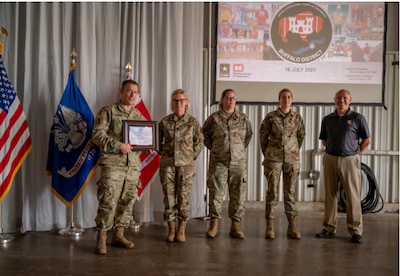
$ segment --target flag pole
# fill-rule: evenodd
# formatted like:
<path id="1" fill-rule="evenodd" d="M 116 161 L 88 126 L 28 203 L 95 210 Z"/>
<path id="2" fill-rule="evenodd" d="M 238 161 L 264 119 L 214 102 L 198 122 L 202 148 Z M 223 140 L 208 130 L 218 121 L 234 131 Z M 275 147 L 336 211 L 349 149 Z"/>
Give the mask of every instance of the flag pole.
<path id="1" fill-rule="evenodd" d="M 70 237 L 74 237 L 79 236 L 83 234 L 84 230 L 83 228 L 79 228 L 75 226 L 74 221 L 73 209 L 73 205 L 72 204 L 70 208 L 69 206 L 70 212 L 70 220 L 66 229 L 61 229 L 58 233 L 63 236 Z"/>
<path id="2" fill-rule="evenodd" d="M 139 229 L 142 224 L 140 222 L 136 222 L 133 215 L 134 211 L 132 207 L 132 220 L 130 221 L 129 228 L 135 230 L 135 231 L 139 230 Z M 128 62 L 125 67 L 126 71 L 125 78 L 126 80 L 131 79 L 133 79 L 133 75 L 131 75 L 131 71 L 132 67 L 130 63 Z"/>
<path id="3" fill-rule="evenodd" d="M 2 223 L 2 204 L 0 201 L 0 244 L 5 244 L 10 242 L 14 240 L 14 236 L 9 234 L 7 234 L 3 232 Z M 1 44 L 0 46 L 1 48 Z"/>
<path id="4" fill-rule="evenodd" d="M 66 229 L 61 229 L 58 233 L 63 236 L 70 237 L 75 237 L 79 236 L 83 234 L 84 230 L 83 228 L 79 228 L 75 226 L 74 221 L 73 205 L 72 204 L 70 208 L 69 206 L 70 212 L 70 220 Z M 73 48 L 73 49 L 70 55 L 71 55 L 71 59 L 70 72 L 76 67 L 76 60 L 77 54 L 75 50 L 75 48 Z"/>
<path id="5" fill-rule="evenodd" d="M 10 242 L 14 240 L 14 236 L 9 234 L 3 233 L 2 222 L 2 202 L 0 202 L 0 243 L 3 244 Z M 4 34 L 8 36 L 8 34 L 7 30 L 3 27 L 1 27 L 0 30 L 0 54 L 1 56 L 3 52 L 3 48 L 2 35 Z"/>

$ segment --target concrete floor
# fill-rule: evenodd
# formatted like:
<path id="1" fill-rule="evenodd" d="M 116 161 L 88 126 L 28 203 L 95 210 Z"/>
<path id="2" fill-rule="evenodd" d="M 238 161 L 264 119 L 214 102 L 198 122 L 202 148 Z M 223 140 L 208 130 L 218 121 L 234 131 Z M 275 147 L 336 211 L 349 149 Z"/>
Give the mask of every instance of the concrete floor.
<path id="1" fill-rule="evenodd" d="M 302 240 L 291 240 L 286 237 L 287 220 L 282 210 L 278 210 L 275 225 L 276 236 L 274 240 L 264 239 L 265 225 L 264 213 L 260 210 L 247 210 L 241 227 L 246 236 L 244 240 L 237 240 L 229 238 L 230 221 L 224 211 L 224 217 L 220 222 L 219 235 L 214 239 L 208 239 L 204 236 L 210 222 L 202 219 L 193 219 L 189 221 L 187 229 L 187 241 L 183 243 L 166 243 L 167 224 L 160 222 L 145 223 L 137 230 L 128 230 L 125 235 L 136 243 L 134 249 L 124 249 L 108 246 L 108 255 L 94 255 L 95 237 L 95 229 L 87 229 L 80 237 L 65 237 L 53 232 L 31 232 L 23 234 L 14 234 L 14 241 L 0 245 L 0 275 L 214 275 L 386 275 L 399 275 L 399 213 L 364 214 L 364 232 L 362 244 L 351 244 L 345 225 L 345 214 L 340 213 L 338 231 L 334 239 L 317 239 L 314 234 L 320 231 L 323 213 L 312 211 L 302 211 L 297 222 L 302 234 Z M 110 233 L 107 241 L 111 240 Z"/>

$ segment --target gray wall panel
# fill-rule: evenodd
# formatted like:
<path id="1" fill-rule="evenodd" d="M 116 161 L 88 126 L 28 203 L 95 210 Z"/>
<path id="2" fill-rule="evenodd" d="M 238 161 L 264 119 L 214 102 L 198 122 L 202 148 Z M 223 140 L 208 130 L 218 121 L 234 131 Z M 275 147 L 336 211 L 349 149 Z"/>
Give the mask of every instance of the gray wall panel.
<path id="1" fill-rule="evenodd" d="M 382 106 L 352 106 L 353 110 L 362 113 L 366 118 L 369 124 L 372 142 L 367 151 L 388 151 L 392 156 L 362 154 L 361 161 L 370 167 L 373 171 L 377 180 L 378 186 L 385 203 L 399 203 L 399 88 L 398 84 L 399 78 L 398 65 L 392 65 L 393 61 L 398 60 L 398 52 L 387 52 L 385 100 L 386 109 Z M 332 106 L 313 106 L 305 105 L 292 107 L 302 115 L 306 128 L 306 137 L 301 152 L 301 172 L 298 183 L 296 199 L 301 202 L 324 201 L 324 185 L 322 171 L 322 155 L 318 155 L 316 159 L 317 169 L 322 173 L 314 188 L 307 187 L 312 182 L 309 178 L 309 173 L 312 167 L 312 151 L 318 149 L 322 149 L 322 145 L 318 139 L 320 124 L 323 117 L 334 110 L 333 98 L 336 91 L 332 91 Z M 263 172 L 262 162 L 263 158 L 259 146 L 259 128 L 263 119 L 267 113 L 276 109 L 278 105 L 258 105 L 238 104 L 237 108 L 248 115 L 252 123 L 254 136 L 248 148 L 249 166 L 249 173 L 247 195 L 247 201 L 261 201 L 265 200 L 266 181 Z M 279 200 L 283 201 L 282 186 L 279 193 Z M 210 110 L 212 112 L 218 109 L 218 105 L 213 105 Z M 296 92 L 293 88 L 294 102 L 296 99 Z M 363 196 L 366 188 L 364 187 Z"/>

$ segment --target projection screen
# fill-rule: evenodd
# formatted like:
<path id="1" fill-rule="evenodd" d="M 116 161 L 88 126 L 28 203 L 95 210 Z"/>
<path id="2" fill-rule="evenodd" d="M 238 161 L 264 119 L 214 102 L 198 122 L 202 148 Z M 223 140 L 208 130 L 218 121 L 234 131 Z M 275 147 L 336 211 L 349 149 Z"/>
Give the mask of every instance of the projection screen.
<path id="1" fill-rule="evenodd" d="M 278 91 L 287 87 L 293 92 L 295 103 L 314 104 L 332 104 L 335 92 L 344 87 L 351 92 L 354 104 L 382 105 L 385 61 L 386 10 L 384 2 L 327 2 L 323 3 L 295 2 L 219 2 L 218 6 L 216 60 L 216 69 L 215 102 L 219 101 L 223 89 L 231 88 L 236 91 L 239 102 L 263 103 L 277 102 Z"/>

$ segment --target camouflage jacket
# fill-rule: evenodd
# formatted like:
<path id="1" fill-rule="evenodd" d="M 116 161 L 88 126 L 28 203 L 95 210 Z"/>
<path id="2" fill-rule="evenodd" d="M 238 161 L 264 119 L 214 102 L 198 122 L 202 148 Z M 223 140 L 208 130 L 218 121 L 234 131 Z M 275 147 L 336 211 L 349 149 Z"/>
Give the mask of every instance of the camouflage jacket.
<path id="1" fill-rule="evenodd" d="M 99 164 L 103 164 L 119 166 L 136 166 L 139 168 L 140 164 L 139 151 L 134 151 L 128 154 L 122 154 L 120 151 L 120 147 L 123 142 L 123 120 L 146 120 L 136 108 L 132 107 L 130 111 L 126 111 L 120 103 L 118 103 L 104 107 L 100 110 L 95 119 L 92 134 L 92 141 L 101 148 L 102 154 Z"/>
<path id="2" fill-rule="evenodd" d="M 210 150 L 210 162 L 222 162 L 226 164 L 229 162 L 247 162 L 247 156 L 246 149 L 253 135 L 251 124 L 246 114 L 236 110 L 229 119 L 225 116 L 223 111 L 221 110 L 211 114 L 203 125 L 204 143 L 206 147 Z"/>
<path id="3" fill-rule="evenodd" d="M 160 166 L 183 166 L 194 165 L 194 161 L 200 153 L 203 147 L 203 134 L 198 120 L 189 114 L 185 113 L 186 114 L 179 119 L 175 114 L 171 114 L 163 118 L 159 123 L 159 138 L 160 142 L 159 144 L 161 155 Z"/>
<path id="4" fill-rule="evenodd" d="M 305 136 L 305 129 L 302 117 L 297 113 L 292 110 L 286 115 L 279 110 L 268 113 L 262 122 L 259 133 L 260 137 L 260 146 L 265 159 L 263 165 L 267 160 L 271 161 L 292 162 L 298 162 L 300 159 L 300 154 L 299 152 Z"/>

